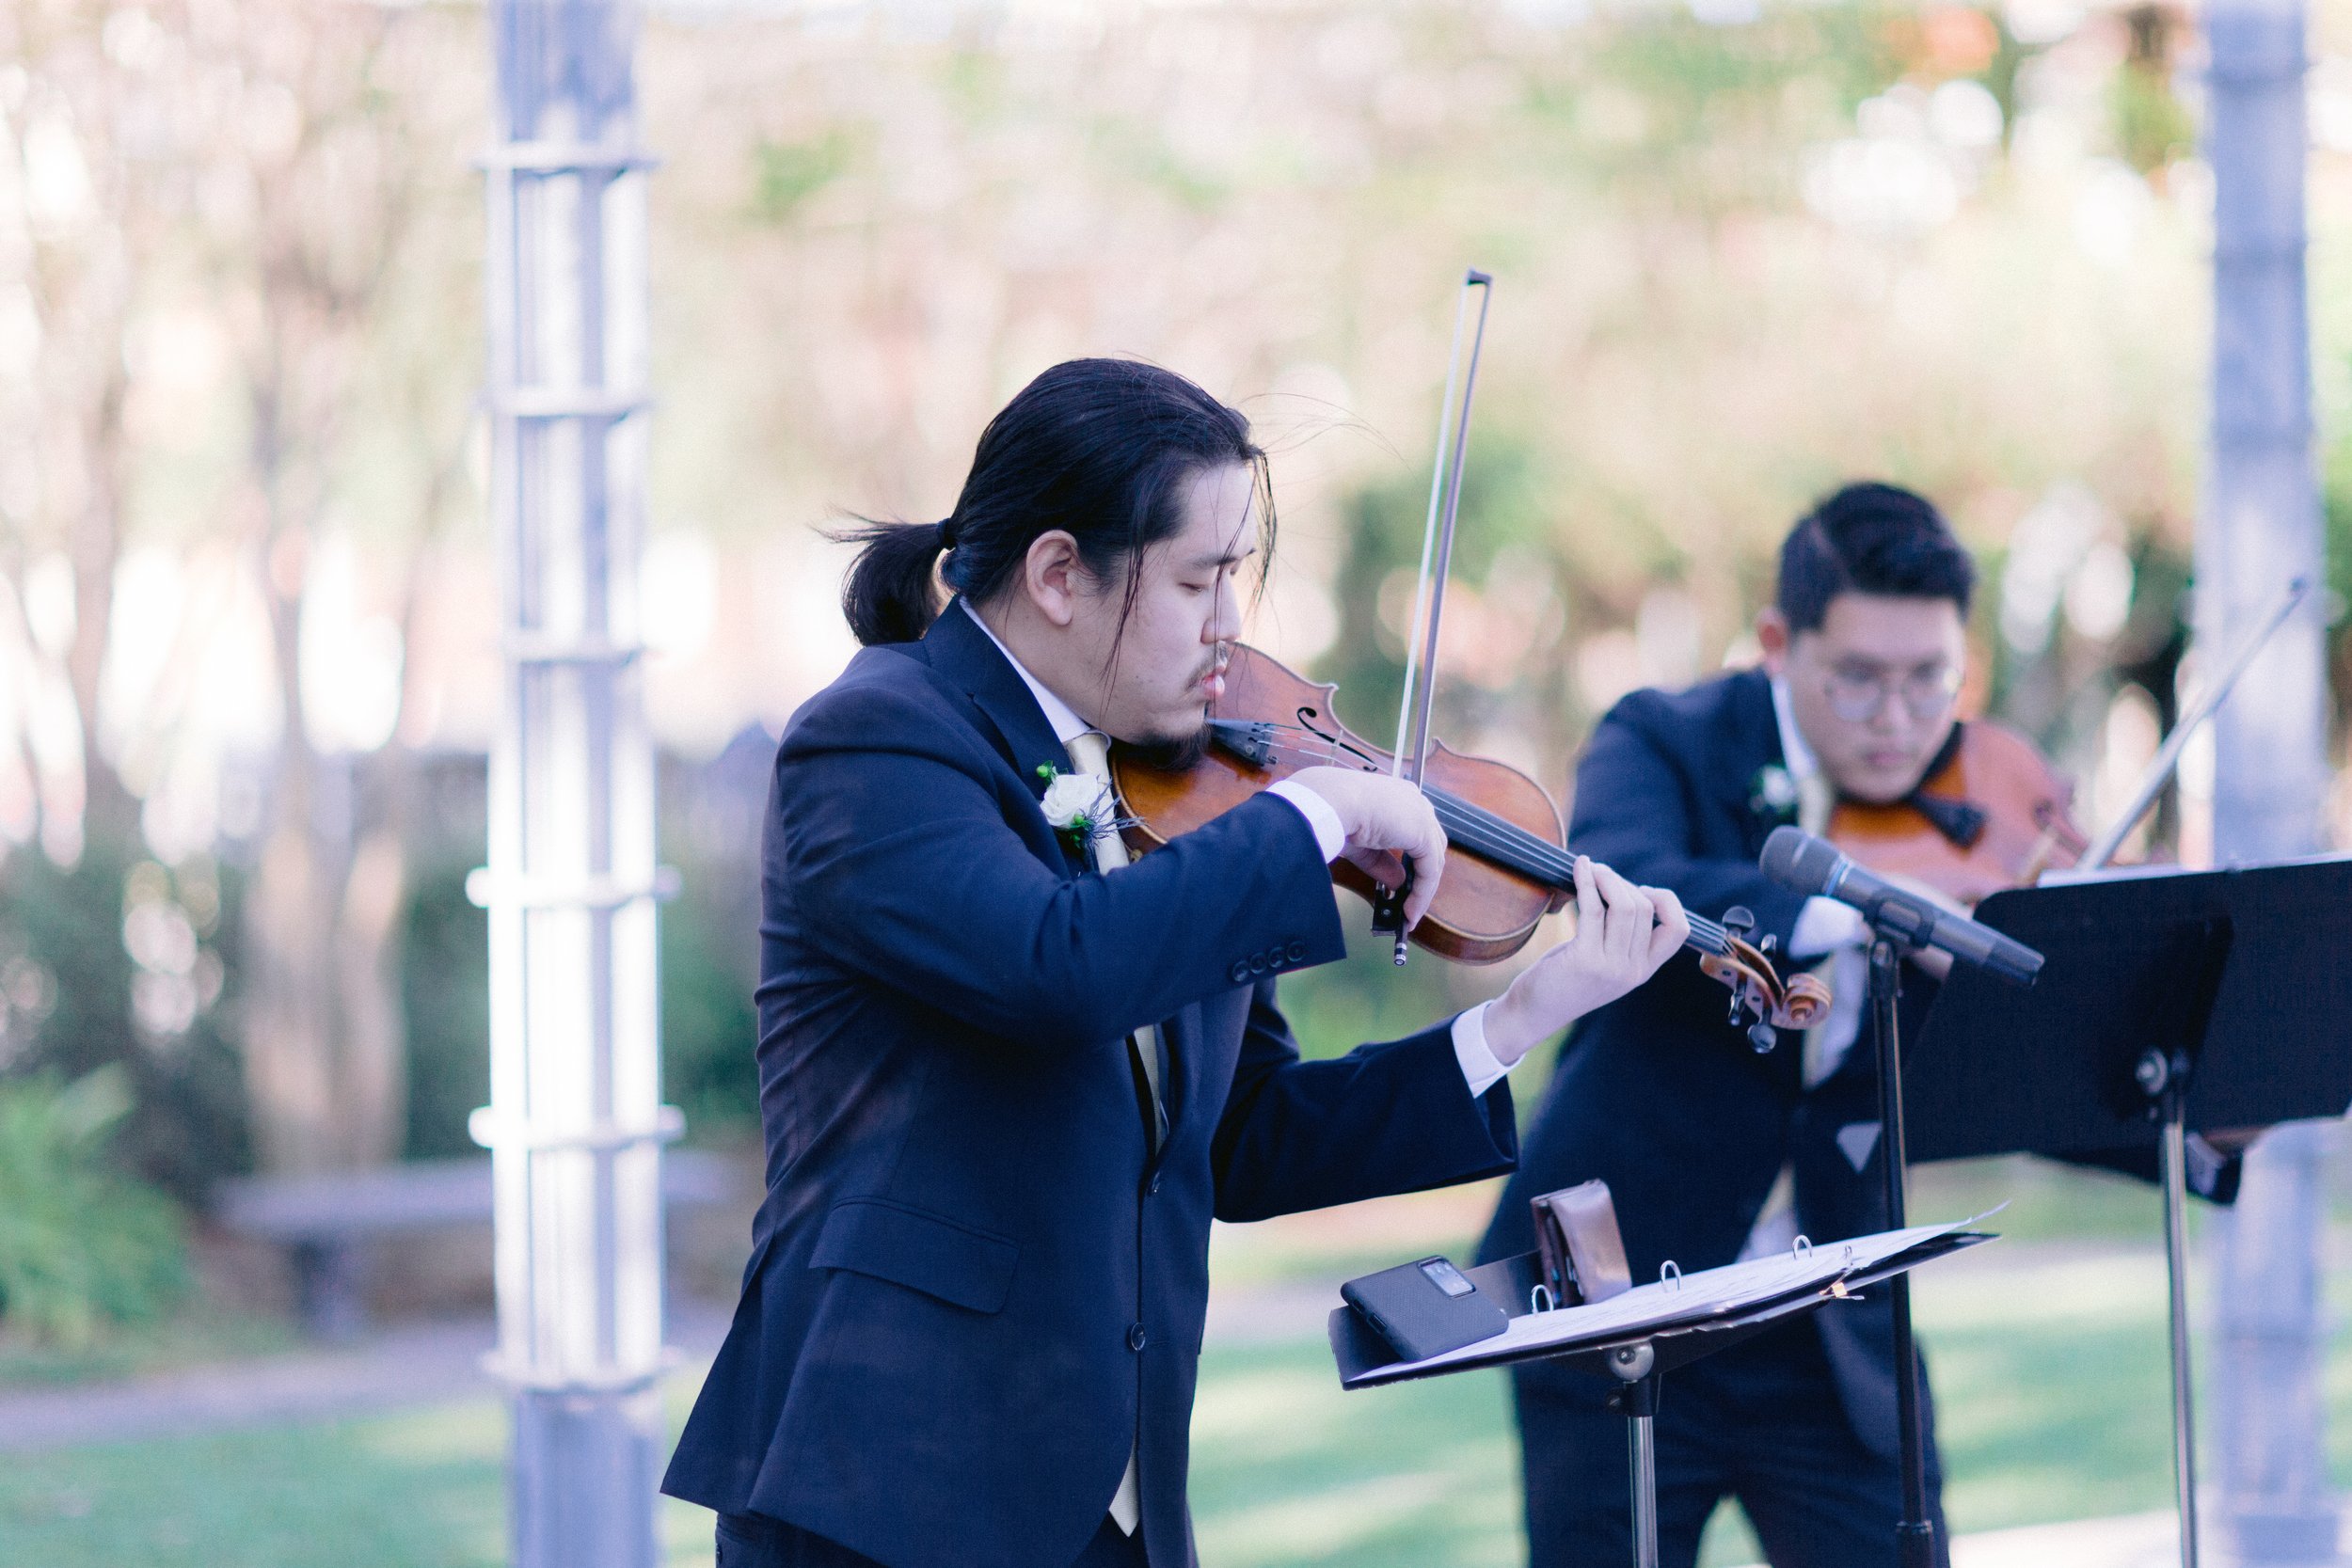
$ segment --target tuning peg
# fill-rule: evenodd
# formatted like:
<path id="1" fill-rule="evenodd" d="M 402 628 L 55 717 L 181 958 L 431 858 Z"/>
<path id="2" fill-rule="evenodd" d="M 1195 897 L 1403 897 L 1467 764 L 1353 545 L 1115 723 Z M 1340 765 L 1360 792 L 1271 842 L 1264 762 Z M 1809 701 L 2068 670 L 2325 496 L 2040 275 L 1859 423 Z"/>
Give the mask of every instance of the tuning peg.
<path id="1" fill-rule="evenodd" d="M 1719 923 L 1726 931 L 1739 940 L 1744 941 L 1756 926 L 1756 917 L 1747 907 L 1735 905 L 1724 911 Z"/>
<path id="2" fill-rule="evenodd" d="M 1755 1052 L 1759 1054 L 1769 1053 L 1775 1049 L 1777 1042 L 1776 1031 L 1771 1023 L 1759 1021 L 1747 1031 L 1748 1038 Z"/>

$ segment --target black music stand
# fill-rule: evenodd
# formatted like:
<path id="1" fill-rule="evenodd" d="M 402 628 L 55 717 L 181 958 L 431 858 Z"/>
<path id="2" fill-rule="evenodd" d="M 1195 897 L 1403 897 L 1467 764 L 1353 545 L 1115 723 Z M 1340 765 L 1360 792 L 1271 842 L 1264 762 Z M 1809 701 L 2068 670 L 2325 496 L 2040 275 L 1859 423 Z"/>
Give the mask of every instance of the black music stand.
<path id="1" fill-rule="evenodd" d="M 1806 1313 L 1856 1298 L 1863 1288 L 1903 1275 L 1913 1268 L 1994 1237 L 1957 1227 L 1921 1227 L 1908 1245 L 1875 1252 L 1851 1268 L 1695 1318 L 1677 1308 L 1683 1286 L 1700 1297 L 1711 1276 L 1729 1275 L 1740 1266 L 1692 1275 L 1686 1281 L 1668 1265 L 1661 1283 L 1633 1293 L 1647 1298 L 1640 1314 L 1624 1314 L 1608 1328 L 1541 1344 L 1518 1343 L 1507 1336 L 1423 1362 L 1405 1363 L 1351 1307 L 1333 1309 L 1327 1330 L 1343 1387 L 1351 1390 L 1545 1358 L 1611 1374 L 1621 1384 L 1613 1402 L 1628 1419 L 1634 1568 L 1658 1568 L 1654 1419 L 1662 1375 Z M 1481 1291 L 1517 1320 L 1536 1316 L 1533 1303 L 1542 1277 L 1537 1254 L 1528 1253 L 1463 1271 Z M 1801 1240 L 1801 1259 L 1889 1241 L 1891 1234 L 1812 1246 Z M 1556 1315 L 1566 1323 L 1580 1308 Z"/>
<path id="2" fill-rule="evenodd" d="M 2198 1548 L 2185 1269 L 2186 1134 L 2344 1115 L 2352 1099 L 2352 967 L 2342 956 L 2352 934 L 2352 860 L 2330 859 L 2206 873 L 2137 871 L 1997 894 L 1980 904 L 1976 918 L 2044 953 L 2039 983 L 2027 991 L 1957 967 L 1903 1056 L 1903 1104 L 1913 1163 L 2019 1152 L 2124 1165 L 2156 1152 L 2164 1197 L 2172 1359 L 2175 1475 L 2184 1568 L 2196 1568 Z"/>

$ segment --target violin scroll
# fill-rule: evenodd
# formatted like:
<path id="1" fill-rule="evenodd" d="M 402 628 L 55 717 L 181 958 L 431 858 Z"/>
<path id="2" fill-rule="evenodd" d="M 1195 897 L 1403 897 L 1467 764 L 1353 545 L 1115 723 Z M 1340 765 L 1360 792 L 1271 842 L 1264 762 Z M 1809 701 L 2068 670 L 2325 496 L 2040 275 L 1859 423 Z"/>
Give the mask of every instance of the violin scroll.
<path id="1" fill-rule="evenodd" d="M 1799 973 L 1783 981 L 1769 956 L 1773 938 L 1766 936 L 1760 945 L 1747 940 L 1756 925 L 1752 911 L 1735 905 L 1721 919 L 1722 950 L 1700 953 L 1701 973 L 1730 988 L 1729 1022 L 1736 1027 L 1744 1024 L 1751 1043 L 1758 1053 L 1768 1053 L 1777 1045 L 1777 1029 L 1805 1030 L 1826 1016 L 1832 998 L 1828 987 L 1815 975 Z"/>

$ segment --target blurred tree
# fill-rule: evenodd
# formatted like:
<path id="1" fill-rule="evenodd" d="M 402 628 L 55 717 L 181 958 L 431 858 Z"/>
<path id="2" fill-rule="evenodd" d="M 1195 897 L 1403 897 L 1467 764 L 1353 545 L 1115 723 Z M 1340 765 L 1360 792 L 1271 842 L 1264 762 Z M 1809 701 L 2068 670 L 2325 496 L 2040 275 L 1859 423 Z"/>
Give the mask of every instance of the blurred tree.
<path id="1" fill-rule="evenodd" d="M 428 347 L 427 374 L 393 336 L 402 268 L 429 265 L 435 197 L 453 186 L 450 126 L 434 121 L 435 94 L 416 90 L 479 40 L 375 5 L 283 0 L 238 6 L 211 40 L 239 85 L 238 138 L 225 146 L 215 177 L 249 181 L 250 194 L 216 265 L 238 298 L 238 361 L 247 405 L 247 456 L 259 581 L 269 620 L 281 719 L 259 858 L 246 904 L 247 969 L 243 1030 L 256 1146 L 264 1166 L 286 1171 L 370 1164 L 397 1155 L 406 1122 L 399 962 L 413 777 L 399 725 L 411 689 L 406 668 L 369 779 L 373 798 L 336 801 L 336 774 L 350 768 L 315 731 L 339 695 L 325 686 L 308 644 L 312 557 L 353 481 L 356 416 L 371 406 L 407 433 L 413 513 L 388 530 L 402 630 L 412 637 L 459 474 L 462 420 L 448 412 L 453 379 L 445 348 Z"/>
<path id="2" fill-rule="evenodd" d="M 2123 159 L 2144 174 L 2156 173 L 2196 150 L 2196 125 L 2172 87 L 2177 56 L 2182 41 L 2191 36 L 2191 24 L 2185 10 L 2163 4 L 2138 4 L 2122 13 L 2128 40 L 2126 58 L 2112 79 L 2111 101 L 2115 142 Z"/>
<path id="3" fill-rule="evenodd" d="M 159 88 L 159 69 L 171 63 L 163 24 L 147 11 L 54 0 L 0 7 L 0 58 L 12 62 L 0 104 L 8 135 L 0 164 L 0 279 L 12 286 L 0 298 L 0 429 L 6 429 L 7 462 L 0 465 L 0 565 L 18 585 L 44 554 L 67 567 L 72 589 L 33 640 L 61 664 L 79 747 L 72 771 L 33 759 L 39 835 L 54 858 L 70 863 L 87 835 L 129 842 L 136 830 L 136 803 L 102 744 L 97 712 L 132 476 L 132 440 L 125 421 L 147 256 L 173 231 L 185 198 L 184 127 Z"/>

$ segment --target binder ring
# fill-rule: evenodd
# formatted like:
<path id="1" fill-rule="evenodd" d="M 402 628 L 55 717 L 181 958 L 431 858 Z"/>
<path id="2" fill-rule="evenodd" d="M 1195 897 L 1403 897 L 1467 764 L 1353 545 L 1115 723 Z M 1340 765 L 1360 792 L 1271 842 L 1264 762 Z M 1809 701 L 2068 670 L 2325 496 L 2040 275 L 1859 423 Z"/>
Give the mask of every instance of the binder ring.
<path id="1" fill-rule="evenodd" d="M 1669 1259 L 1661 1264 L 1660 1282 L 1670 1293 L 1678 1293 L 1682 1286 L 1682 1272 L 1676 1261 Z"/>
<path id="2" fill-rule="evenodd" d="M 1801 1233 L 1795 1237 L 1791 1248 L 1793 1257 L 1800 1259 L 1809 1258 L 1814 1253 L 1814 1247 L 1808 1237 Z"/>
<path id="3" fill-rule="evenodd" d="M 1537 1314 L 1553 1310 L 1555 1306 L 1551 1291 L 1546 1284 L 1538 1283 L 1532 1287 L 1530 1293 L 1530 1314 Z"/>

